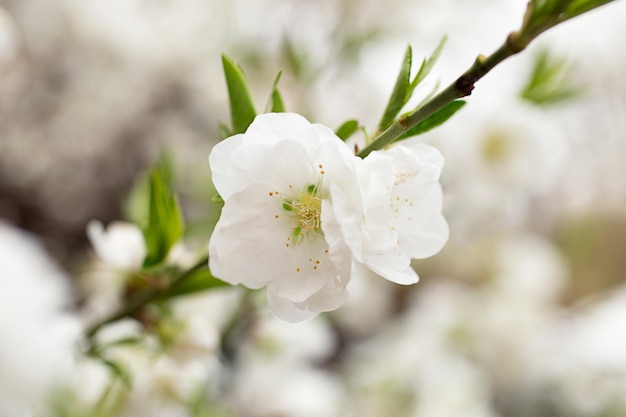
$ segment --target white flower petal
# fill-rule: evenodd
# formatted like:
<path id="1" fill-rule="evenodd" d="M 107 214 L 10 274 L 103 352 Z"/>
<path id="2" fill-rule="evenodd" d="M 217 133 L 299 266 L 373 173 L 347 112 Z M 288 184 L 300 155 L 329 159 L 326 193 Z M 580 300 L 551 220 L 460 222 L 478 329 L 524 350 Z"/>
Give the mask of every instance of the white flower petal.
<path id="1" fill-rule="evenodd" d="M 282 320 L 293 323 L 303 321 L 315 317 L 318 313 L 300 307 L 295 303 L 285 298 L 281 297 L 275 293 L 269 285 L 267 291 L 267 297 L 270 308 L 276 317 Z"/>
<path id="2" fill-rule="evenodd" d="M 410 256 L 408 256 L 399 249 L 397 234 L 393 232 L 378 230 L 378 233 L 372 233 L 370 243 L 365 245 L 364 258 L 364 265 L 379 275 L 388 280 L 403 285 L 413 284 L 418 281 L 418 277 L 414 270 L 410 267 Z"/>
<path id="3" fill-rule="evenodd" d="M 418 189 L 424 187 L 399 187 L 393 193 L 400 200 L 396 200 L 396 208 L 390 222 L 398 234 L 399 246 L 402 251 L 413 258 L 423 258 L 431 256 L 439 252 L 446 242 L 449 236 L 449 231 L 447 223 L 441 213 L 442 199 L 440 184 L 436 183 L 429 186 L 427 194 L 423 194 L 423 189 L 415 193 L 411 193 L 411 188 Z M 420 199 L 411 200 L 411 194 L 419 194 Z"/>
<path id="4" fill-rule="evenodd" d="M 221 279 L 233 284 L 241 283 L 251 288 L 260 288 L 274 278 L 285 272 L 285 264 L 291 252 L 285 247 L 286 239 L 291 233 L 291 221 L 279 216 L 282 212 L 275 199 L 268 194 L 275 190 L 272 186 L 265 184 L 252 184 L 243 190 L 231 196 L 225 203 L 222 213 L 209 242 L 210 265 L 212 273 Z"/>
<path id="5" fill-rule="evenodd" d="M 241 146 L 244 138 L 244 134 L 239 134 L 222 141 L 214 146 L 209 156 L 209 163 L 211 167 L 213 183 L 217 191 L 223 199 L 227 199 L 234 191 L 230 183 L 230 178 L 231 156 L 233 152 Z"/>
<path id="6" fill-rule="evenodd" d="M 267 288 L 267 295 L 269 304 L 272 311 L 279 319 L 289 322 L 296 322 L 308 319 L 320 313 L 335 310 L 347 301 L 348 293 L 345 288 L 348 281 L 337 278 L 327 281 L 323 288 L 310 296 L 307 300 L 300 302 L 296 302 L 280 296 L 276 291 L 273 283 L 269 284 Z"/>
<path id="7" fill-rule="evenodd" d="M 345 288 L 347 284 L 347 280 L 342 281 L 340 278 L 336 278 L 327 282 L 324 288 L 311 296 L 307 301 L 307 306 L 309 310 L 317 313 L 331 311 L 338 308 L 348 300 L 348 292 Z"/>
<path id="8" fill-rule="evenodd" d="M 245 134 L 246 138 L 251 138 L 256 143 L 262 143 L 271 145 L 285 139 L 298 140 L 298 134 L 303 131 L 310 130 L 312 126 L 307 119 L 300 115 L 293 113 L 265 113 L 257 116 L 249 127 Z"/>
<path id="9" fill-rule="evenodd" d="M 440 171 L 444 164 L 444 158 L 439 150 L 431 146 L 421 143 L 410 143 L 410 142 L 405 145 L 402 145 L 402 147 L 410 149 L 419 160 L 422 166 L 428 165 L 436 168 Z M 436 177 L 435 179 L 439 179 L 439 172 Z"/>
<path id="10" fill-rule="evenodd" d="M 339 224 L 336 219 L 333 208 L 328 200 L 322 201 L 322 229 L 324 233 L 325 240 L 328 245 L 329 254 L 328 255 L 330 259 L 336 267 L 338 272 L 338 277 L 349 278 L 352 270 L 352 254 L 351 250 L 346 243 Z"/>
<path id="11" fill-rule="evenodd" d="M 301 302 L 306 300 L 314 293 L 320 290 L 326 283 L 330 279 L 338 275 L 338 271 L 328 254 L 328 246 L 323 238 L 319 238 L 309 242 L 305 237 L 303 241 L 287 249 L 289 253 L 283 265 L 283 274 L 276 276 L 272 283 L 275 292 L 280 296 L 296 302 Z"/>
<path id="12" fill-rule="evenodd" d="M 291 140 L 282 140 L 273 145 L 255 143 L 243 146 L 233 152 L 226 172 L 214 172 L 214 183 L 216 179 L 226 185 L 221 187 L 230 190 L 230 194 L 220 194 L 225 201 L 233 194 L 241 190 L 251 183 L 263 183 L 271 185 L 278 191 L 285 192 L 289 191 L 289 186 L 296 187 L 304 187 L 317 181 L 317 175 L 309 158 L 307 150 L 298 142 Z"/>

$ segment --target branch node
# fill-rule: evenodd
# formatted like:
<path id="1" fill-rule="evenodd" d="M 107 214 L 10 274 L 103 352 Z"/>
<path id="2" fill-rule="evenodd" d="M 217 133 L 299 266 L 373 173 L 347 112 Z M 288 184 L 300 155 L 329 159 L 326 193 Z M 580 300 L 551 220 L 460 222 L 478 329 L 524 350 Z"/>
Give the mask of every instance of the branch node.
<path id="1" fill-rule="evenodd" d="M 507 37 L 506 41 L 506 45 L 509 50 L 512 54 L 516 54 L 524 50 L 526 46 L 525 43 L 521 37 L 519 32 L 511 32 Z"/>
<path id="2" fill-rule="evenodd" d="M 474 88 L 474 85 L 477 80 L 475 77 L 468 77 L 464 75 L 458 78 L 455 83 L 455 89 L 465 96 L 469 96 Z"/>

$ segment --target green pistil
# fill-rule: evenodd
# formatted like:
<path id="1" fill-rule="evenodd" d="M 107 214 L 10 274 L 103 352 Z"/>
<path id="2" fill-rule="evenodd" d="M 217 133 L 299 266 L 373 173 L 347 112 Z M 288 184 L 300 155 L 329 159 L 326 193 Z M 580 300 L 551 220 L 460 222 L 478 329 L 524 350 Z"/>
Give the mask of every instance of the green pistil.
<path id="1" fill-rule="evenodd" d="M 292 200 L 285 200 L 282 205 L 285 210 L 292 213 L 296 219 L 296 224 L 293 230 L 294 243 L 299 243 L 306 236 L 311 240 L 323 234 L 321 230 L 321 206 L 322 198 L 317 195 L 318 189 L 318 185 L 309 185 L 304 192 Z"/>

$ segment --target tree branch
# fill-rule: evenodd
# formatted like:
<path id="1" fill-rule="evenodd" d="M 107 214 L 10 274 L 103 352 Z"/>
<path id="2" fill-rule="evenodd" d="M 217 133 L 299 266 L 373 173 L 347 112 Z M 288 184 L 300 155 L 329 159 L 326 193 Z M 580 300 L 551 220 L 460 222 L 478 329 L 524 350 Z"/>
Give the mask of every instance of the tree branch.
<path id="1" fill-rule="evenodd" d="M 469 69 L 443 90 L 425 103 L 411 112 L 400 117 L 388 128 L 377 136 L 371 143 L 358 153 L 359 157 L 364 158 L 372 152 L 383 148 L 399 138 L 410 129 L 453 101 L 470 95 L 477 81 L 507 58 L 524 50 L 530 42 L 542 33 L 549 29 L 582 13 L 610 2 L 614 0 L 597 0 L 586 9 L 568 15 L 565 11 L 570 6 L 570 2 L 560 0 L 559 7 L 561 7 L 544 14 L 542 10 L 534 7 L 537 3 L 530 1 L 520 30 L 509 34 L 505 41 L 498 49 L 488 56 L 479 55 Z"/>

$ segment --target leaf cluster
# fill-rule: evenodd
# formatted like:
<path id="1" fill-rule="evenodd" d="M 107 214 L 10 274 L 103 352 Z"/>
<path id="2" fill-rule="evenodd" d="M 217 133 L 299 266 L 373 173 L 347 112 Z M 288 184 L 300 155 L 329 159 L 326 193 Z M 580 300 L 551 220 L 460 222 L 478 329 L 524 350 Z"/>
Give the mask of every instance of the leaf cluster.
<path id="1" fill-rule="evenodd" d="M 384 113 L 378 125 L 377 131 L 382 132 L 390 127 L 411 98 L 417 86 L 428 76 L 438 59 L 446 41 L 446 37 L 443 37 L 433 52 L 428 58 L 424 58 L 415 76 L 411 80 L 412 54 L 412 48 L 408 46 L 404 57 L 398 77 Z M 401 140 L 422 134 L 444 123 L 465 105 L 465 101 L 457 100 L 448 104 L 430 116 L 425 119 L 420 121 L 399 136 L 396 140 Z M 431 98 L 435 91 L 434 91 L 412 111 L 414 111 Z"/>
<path id="2" fill-rule="evenodd" d="M 406 50 L 398 76 L 390 97 L 377 128 L 378 131 L 383 131 L 391 125 L 412 96 L 415 89 L 426 77 L 430 72 L 437 60 L 441 52 L 446 41 L 446 36 L 439 43 L 429 58 L 423 59 L 422 63 L 416 75 L 411 80 L 412 56 L 412 47 L 409 45 Z"/>
<path id="3" fill-rule="evenodd" d="M 396 140 L 401 140 L 422 134 L 444 123 L 448 120 L 465 105 L 465 101 L 458 100 L 452 101 L 424 117 L 416 117 L 416 113 L 424 106 L 427 105 L 436 92 L 438 86 L 416 107 L 404 115 L 400 115 L 410 100 L 416 88 L 430 73 L 440 55 L 446 40 L 444 36 L 433 52 L 428 58 L 424 58 L 416 74 L 411 77 L 412 63 L 412 47 L 408 46 L 404 56 L 396 82 L 382 116 L 375 131 L 374 137 L 369 141 L 368 146 L 358 155 L 365 156 L 372 151 L 380 148 Z M 408 118 L 412 118 L 411 122 L 407 123 Z"/>

